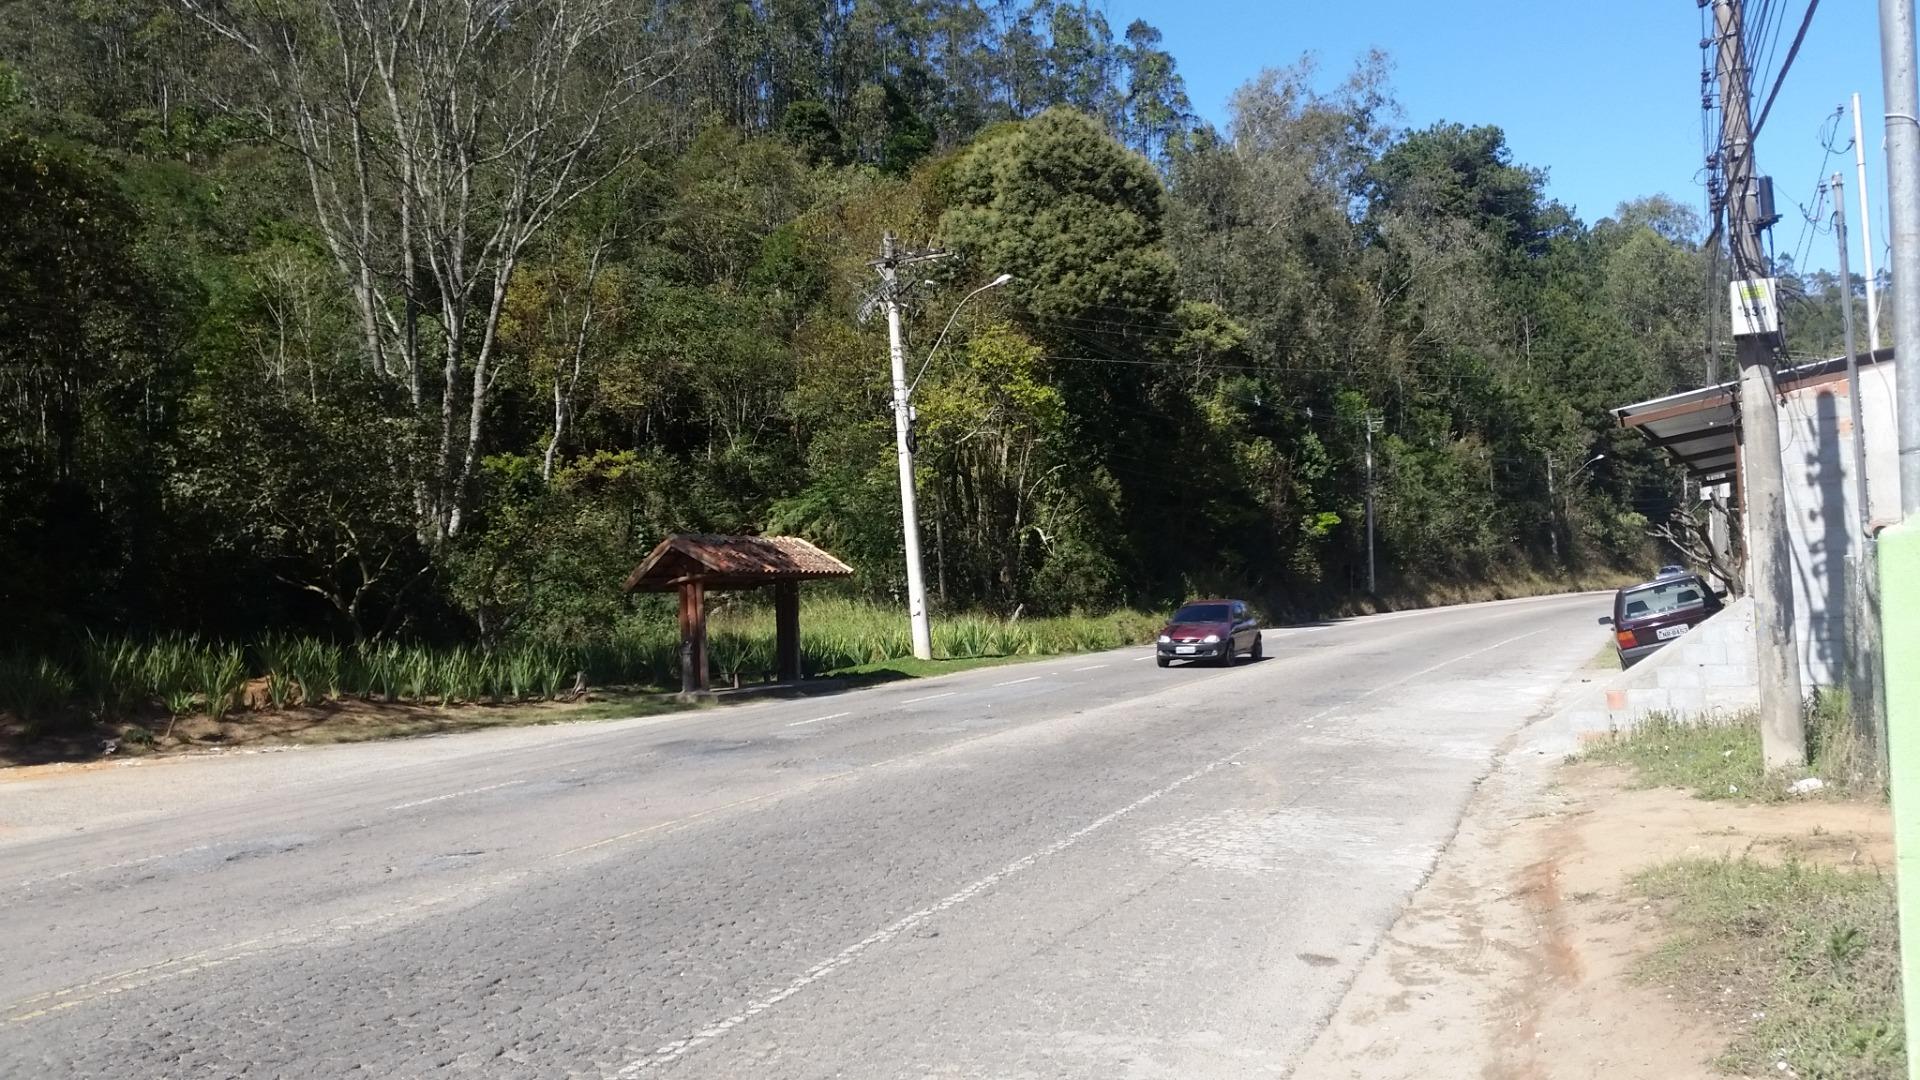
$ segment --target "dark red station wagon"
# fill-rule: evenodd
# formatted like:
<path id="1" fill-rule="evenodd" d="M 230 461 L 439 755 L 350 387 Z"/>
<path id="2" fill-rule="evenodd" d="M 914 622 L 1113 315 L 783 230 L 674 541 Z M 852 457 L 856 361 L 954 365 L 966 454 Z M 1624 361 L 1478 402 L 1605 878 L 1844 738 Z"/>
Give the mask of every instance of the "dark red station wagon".
<path id="1" fill-rule="evenodd" d="M 1157 638 L 1157 661 L 1159 667 L 1168 667 L 1173 660 L 1212 660 L 1231 667 L 1238 655 L 1244 652 L 1256 661 L 1263 656 L 1259 624 L 1246 602 L 1231 599 L 1191 600 L 1177 610 Z"/>
<path id="2" fill-rule="evenodd" d="M 1629 666 L 1681 636 L 1722 609 L 1722 598 L 1697 575 L 1683 574 L 1663 577 L 1657 580 L 1619 590 L 1615 597 L 1613 616 L 1598 619 L 1601 624 L 1614 627 L 1616 647 L 1623 666 Z"/>

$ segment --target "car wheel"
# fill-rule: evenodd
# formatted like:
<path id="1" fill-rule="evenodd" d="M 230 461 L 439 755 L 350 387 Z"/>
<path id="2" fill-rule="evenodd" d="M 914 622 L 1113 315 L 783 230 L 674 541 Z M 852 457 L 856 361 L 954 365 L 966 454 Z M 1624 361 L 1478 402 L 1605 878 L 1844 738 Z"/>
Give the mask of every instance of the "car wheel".
<path id="1" fill-rule="evenodd" d="M 1232 638 L 1227 638 L 1226 647 L 1220 659 L 1221 666 L 1234 667 L 1237 659 L 1237 652 Z"/>
<path id="2" fill-rule="evenodd" d="M 1261 636 L 1256 635 L 1251 653 L 1251 658 L 1257 661 L 1263 659 L 1263 648 Z"/>
<path id="3" fill-rule="evenodd" d="M 1158 668 L 1166 668 L 1170 666 L 1170 659 L 1165 656 L 1157 656 L 1156 660 Z"/>

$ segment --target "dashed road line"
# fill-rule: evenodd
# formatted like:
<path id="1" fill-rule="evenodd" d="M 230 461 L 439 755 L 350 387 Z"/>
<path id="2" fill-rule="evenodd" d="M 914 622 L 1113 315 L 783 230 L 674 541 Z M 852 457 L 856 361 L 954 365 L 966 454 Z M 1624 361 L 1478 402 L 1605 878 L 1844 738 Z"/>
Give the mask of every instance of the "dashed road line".
<path id="1" fill-rule="evenodd" d="M 466 796 L 477 794 L 526 783 L 524 779 L 509 781 L 450 793 L 395 805 L 387 808 L 390 812 L 413 808 Z"/>
<path id="2" fill-rule="evenodd" d="M 993 687 L 1003 687 L 1038 681 L 1044 676 L 1034 676 L 1006 681 L 992 684 Z"/>
<path id="3" fill-rule="evenodd" d="M 1077 673 L 1103 669 L 1109 665 L 1104 664 L 1097 664 L 1071 669 L 1071 673 Z"/>
<path id="4" fill-rule="evenodd" d="M 900 704 L 909 705 L 954 696 L 959 692 L 957 691 L 951 691 L 905 700 Z"/>
<path id="5" fill-rule="evenodd" d="M 789 727 L 804 726 L 840 718 L 851 715 L 850 712 L 841 712 L 794 722 L 785 725 Z"/>

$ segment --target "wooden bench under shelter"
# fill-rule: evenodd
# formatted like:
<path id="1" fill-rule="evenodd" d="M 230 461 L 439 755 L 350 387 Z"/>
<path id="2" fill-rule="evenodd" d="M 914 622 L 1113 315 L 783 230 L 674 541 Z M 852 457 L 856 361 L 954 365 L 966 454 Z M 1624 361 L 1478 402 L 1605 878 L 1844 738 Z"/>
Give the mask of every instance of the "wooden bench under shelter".
<path id="1" fill-rule="evenodd" d="M 852 568 L 805 540 L 794 537 L 733 536 L 706 534 L 676 534 L 659 543 L 625 582 L 625 591 L 679 592 L 679 609 L 681 688 L 684 694 L 706 693 L 709 687 L 705 599 L 708 591 L 773 587 L 775 600 L 778 679 L 788 683 L 802 677 L 799 623 L 799 582 L 852 577 Z"/>

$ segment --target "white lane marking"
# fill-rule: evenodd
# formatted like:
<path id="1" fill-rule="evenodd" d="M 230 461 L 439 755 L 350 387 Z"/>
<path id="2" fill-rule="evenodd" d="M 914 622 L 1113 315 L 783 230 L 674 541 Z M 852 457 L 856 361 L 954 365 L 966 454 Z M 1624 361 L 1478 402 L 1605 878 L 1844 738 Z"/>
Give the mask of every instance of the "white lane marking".
<path id="1" fill-rule="evenodd" d="M 628 1063 L 612 1075 L 618 1080 L 628 1080 L 658 1065 L 665 1064 L 722 1035 L 849 964 L 874 945 L 882 944 L 942 913 L 967 902 L 1010 877 L 1077 844 L 1083 838 L 1231 762 L 1237 754 L 1210 763 L 1087 824 L 1042 849 L 1021 857 L 958 891 L 912 913 L 842 949 L 774 993 L 749 1003 L 742 1011 L 714 1023 L 688 1037 L 665 1044 L 648 1055 Z M 1260 741 L 1277 737 L 1269 734 Z"/>
<path id="2" fill-rule="evenodd" d="M 841 718 L 850 715 L 850 712 L 840 712 L 807 720 L 792 722 L 786 725 L 790 727 L 795 726 L 803 726 Z"/>
<path id="3" fill-rule="evenodd" d="M 1016 685 L 1040 680 L 1043 677 L 1037 675 L 1029 677 L 1011 680 L 998 683 L 992 684 L 993 687 L 1002 687 Z"/>
<path id="4" fill-rule="evenodd" d="M 1102 669 L 1108 666 L 1107 664 L 1095 664 L 1087 666 L 1071 669 L 1071 673 L 1078 673 Z"/>
<path id="5" fill-rule="evenodd" d="M 386 808 L 390 811 L 402 810 L 495 790 L 526 783 L 526 779 L 508 781 L 399 804 Z"/>
<path id="6" fill-rule="evenodd" d="M 1152 659 L 1158 654 L 1156 653 L 1151 653 L 1146 655 L 1132 658 L 1137 661 L 1142 661 Z"/>
<path id="7" fill-rule="evenodd" d="M 950 909 L 958 907 L 1013 876 L 1076 845 L 1081 839 L 1219 769 L 1237 764 L 1247 754 L 1288 733 L 1282 727 L 1080 827 L 1054 843 L 1022 857 L 952 894 L 909 914 L 839 951 L 770 995 L 750 1002 L 745 1008 L 686 1037 L 664 1044 L 612 1073 L 613 1080 L 628 1080 L 660 1065 L 667 1064 L 734 1029 L 848 965 L 873 946 L 887 942 Z M 1377 694 L 1443 668 L 1547 631 L 1541 630 L 1518 635 L 1417 671 L 1394 681 L 1377 685 L 1352 699 L 1327 708 L 1307 718 L 1306 723 L 1316 722 Z"/>
<path id="8" fill-rule="evenodd" d="M 151 855 L 100 866 L 90 866 L 37 878 L 27 879 L 16 882 L 0 884 L 1 889 L 24 889 L 66 879 L 85 874 L 101 874 L 157 861 L 175 858 L 212 849 L 214 844 L 201 844 L 180 851 Z"/>
<path id="9" fill-rule="evenodd" d="M 957 691 L 950 691 L 906 700 L 900 704 L 907 705 L 954 696 L 959 692 Z"/>

